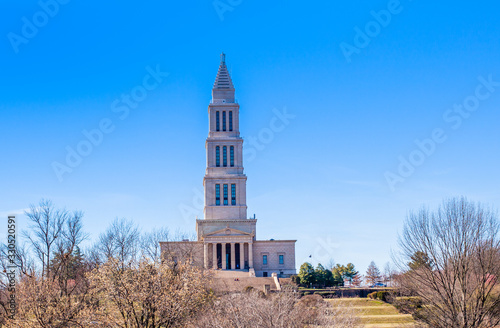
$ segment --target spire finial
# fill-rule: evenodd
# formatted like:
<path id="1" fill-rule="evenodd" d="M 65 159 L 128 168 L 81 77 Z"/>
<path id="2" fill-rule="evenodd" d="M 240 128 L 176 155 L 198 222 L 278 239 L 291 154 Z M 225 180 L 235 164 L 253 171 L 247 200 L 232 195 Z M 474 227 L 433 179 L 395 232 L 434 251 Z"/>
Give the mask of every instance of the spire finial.
<path id="1" fill-rule="evenodd" d="M 225 64 L 225 59 L 226 55 L 222 52 L 220 58 L 221 56 L 221 63 Z"/>

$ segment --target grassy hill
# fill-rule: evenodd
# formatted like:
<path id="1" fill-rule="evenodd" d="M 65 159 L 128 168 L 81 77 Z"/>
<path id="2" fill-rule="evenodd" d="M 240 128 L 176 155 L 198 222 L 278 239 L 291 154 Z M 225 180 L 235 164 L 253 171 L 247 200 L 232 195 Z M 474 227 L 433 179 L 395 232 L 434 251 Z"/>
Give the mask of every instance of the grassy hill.
<path id="1" fill-rule="evenodd" d="M 327 302 L 341 302 L 348 306 L 352 306 L 357 311 L 363 327 L 368 328 L 383 328 L 406 327 L 417 327 L 411 315 L 401 314 L 391 305 L 381 301 L 362 298 L 340 298 L 338 299 L 328 299 Z"/>

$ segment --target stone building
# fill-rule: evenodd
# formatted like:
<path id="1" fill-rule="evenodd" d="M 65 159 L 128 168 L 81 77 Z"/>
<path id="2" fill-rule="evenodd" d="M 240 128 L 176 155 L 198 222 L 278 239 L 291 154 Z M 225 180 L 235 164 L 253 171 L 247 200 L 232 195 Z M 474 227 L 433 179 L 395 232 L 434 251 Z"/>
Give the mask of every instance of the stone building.
<path id="1" fill-rule="evenodd" d="M 246 190 L 247 177 L 244 173 L 243 162 L 243 140 L 240 136 L 239 113 L 241 108 L 235 99 L 235 89 L 225 62 L 225 55 L 223 54 L 212 91 L 212 100 L 208 107 L 209 123 L 209 130 L 206 146 L 207 159 L 205 176 L 203 181 L 205 198 L 204 218 L 196 220 L 197 241 L 161 242 L 163 255 L 175 260 L 188 257 L 194 264 L 209 269 L 249 272 L 249 276 L 267 277 L 274 273 L 281 277 L 285 277 L 295 274 L 295 240 L 256 240 L 256 219 L 247 217 Z"/>

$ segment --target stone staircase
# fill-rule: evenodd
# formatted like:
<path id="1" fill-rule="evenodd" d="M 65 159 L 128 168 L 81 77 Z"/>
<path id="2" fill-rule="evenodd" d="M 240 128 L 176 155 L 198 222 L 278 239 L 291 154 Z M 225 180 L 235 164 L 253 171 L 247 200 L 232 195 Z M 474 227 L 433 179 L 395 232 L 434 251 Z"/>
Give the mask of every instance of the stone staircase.
<path id="1" fill-rule="evenodd" d="M 272 277 L 251 277 L 249 271 L 232 271 L 216 270 L 213 277 L 214 279 L 214 289 L 218 292 L 240 292 L 244 290 L 248 285 L 258 290 L 265 291 L 265 285 L 269 285 L 270 291 L 275 291 L 279 290 L 279 285 L 275 284 L 277 280 Z"/>

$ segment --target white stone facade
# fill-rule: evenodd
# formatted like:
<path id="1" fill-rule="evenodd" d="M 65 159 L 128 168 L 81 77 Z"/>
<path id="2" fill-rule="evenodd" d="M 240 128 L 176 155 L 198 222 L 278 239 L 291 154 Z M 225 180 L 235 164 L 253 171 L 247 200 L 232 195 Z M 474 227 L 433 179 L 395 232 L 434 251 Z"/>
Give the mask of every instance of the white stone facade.
<path id="1" fill-rule="evenodd" d="M 243 140 L 240 136 L 239 127 L 239 105 L 235 99 L 235 90 L 225 62 L 225 55 L 223 54 L 212 92 L 212 100 L 208 107 L 209 123 L 209 131 L 206 143 L 207 166 L 203 182 L 205 194 L 204 219 L 196 220 L 197 242 L 161 242 L 163 255 L 176 259 L 190 257 L 193 262 L 208 269 L 227 270 L 244 270 L 255 271 L 256 276 L 270 276 L 274 272 L 282 276 L 288 276 L 295 273 L 295 240 L 274 241 L 256 241 L 256 219 L 247 218 L 246 191 L 246 177 L 243 166 Z M 189 253 L 190 248 L 193 252 Z"/>

